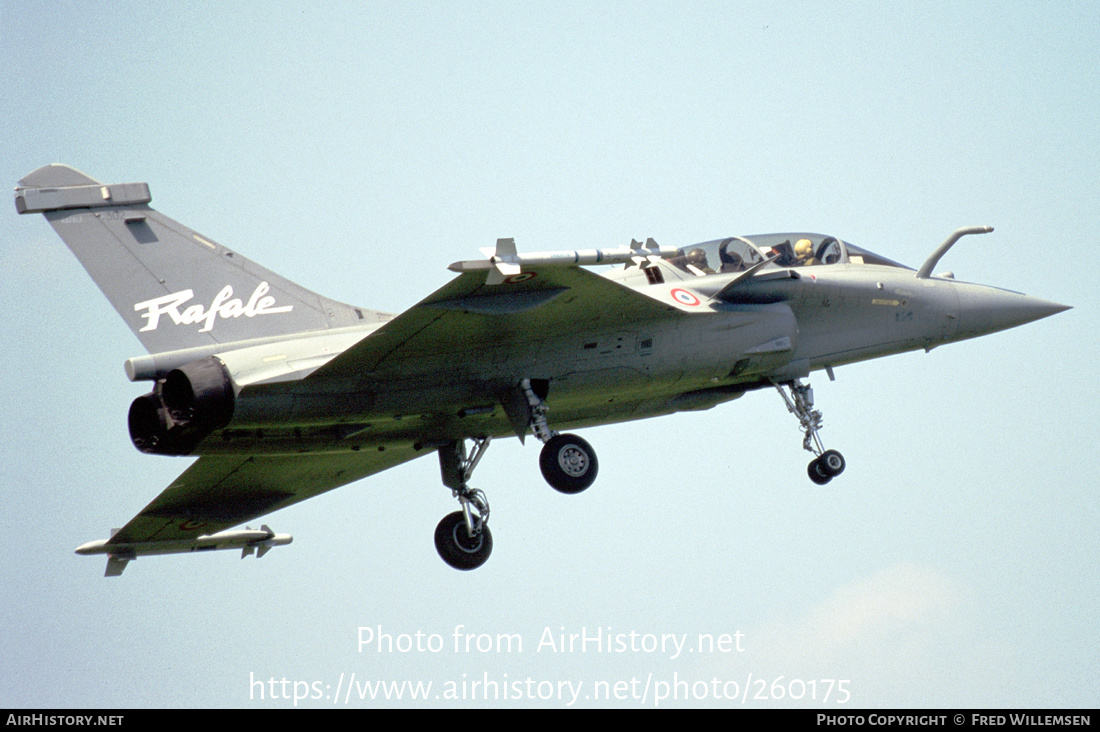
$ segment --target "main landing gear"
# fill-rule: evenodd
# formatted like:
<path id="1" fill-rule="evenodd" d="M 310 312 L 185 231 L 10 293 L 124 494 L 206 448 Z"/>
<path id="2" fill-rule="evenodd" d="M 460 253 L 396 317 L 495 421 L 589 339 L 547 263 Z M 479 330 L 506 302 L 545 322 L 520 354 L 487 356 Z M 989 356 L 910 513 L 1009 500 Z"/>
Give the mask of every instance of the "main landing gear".
<path id="1" fill-rule="evenodd" d="M 452 490 L 452 494 L 459 502 L 461 509 L 444 517 L 437 526 L 434 537 L 437 552 L 448 565 L 461 570 L 471 570 L 481 566 L 490 556 L 492 549 L 492 536 L 487 524 L 490 511 L 486 495 L 482 490 L 469 488 L 467 482 L 491 441 L 491 437 L 473 438 L 474 447 L 472 454 L 467 456 L 465 440 L 450 441 L 438 448 L 443 484 Z"/>
<path id="2" fill-rule="evenodd" d="M 818 485 L 823 485 L 842 473 L 846 466 L 844 457 L 836 450 L 825 450 L 817 433 L 822 428 L 822 414 L 813 408 L 813 394 L 811 386 L 800 384 L 799 379 L 781 384 L 774 384 L 787 405 L 788 410 L 798 418 L 804 434 L 803 446 L 805 450 L 814 453 L 817 457 L 809 463 L 807 471 L 811 480 Z M 790 397 L 784 389 L 785 386 L 790 392 Z"/>
<path id="3" fill-rule="evenodd" d="M 593 484 L 598 472 L 598 461 L 591 445 L 578 436 L 570 434 L 559 434 L 550 428 L 546 414 L 548 410 L 544 400 L 546 394 L 538 395 L 530 379 L 525 379 L 519 385 L 526 398 L 529 410 L 531 428 L 536 437 L 544 443 L 539 462 L 541 471 L 545 479 L 554 489 L 567 494 L 579 493 Z"/>
<path id="4" fill-rule="evenodd" d="M 437 443 L 443 483 L 458 501 L 461 509 L 444 517 L 437 526 L 434 537 L 437 552 L 449 566 L 462 570 L 472 570 L 484 564 L 492 550 L 492 536 L 487 523 L 490 510 L 485 492 L 467 486 L 474 469 L 488 447 L 491 436 L 472 438 L 473 448 L 468 454 L 465 439 Z M 599 470 L 595 452 L 589 443 L 576 435 L 557 433 L 550 429 L 546 416 L 545 381 L 534 384 L 526 379 L 518 385 L 526 401 L 528 425 L 544 445 L 540 454 L 540 468 L 544 477 L 551 486 L 562 493 L 573 494 L 583 491 L 593 483 Z"/>

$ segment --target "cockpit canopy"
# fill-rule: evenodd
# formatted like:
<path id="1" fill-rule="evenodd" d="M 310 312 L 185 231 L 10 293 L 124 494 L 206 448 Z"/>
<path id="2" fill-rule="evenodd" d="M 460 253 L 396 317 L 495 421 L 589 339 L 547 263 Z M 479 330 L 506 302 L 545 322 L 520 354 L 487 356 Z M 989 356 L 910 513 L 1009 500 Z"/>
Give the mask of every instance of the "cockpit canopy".
<path id="1" fill-rule="evenodd" d="M 668 260 L 673 265 L 697 275 L 741 272 L 766 259 L 776 258 L 764 268 L 784 268 L 828 265 L 842 263 L 869 264 L 909 268 L 861 248 L 852 245 L 831 236 L 809 233 L 784 233 L 747 236 L 738 236 L 704 242 L 680 249 L 677 256 Z"/>

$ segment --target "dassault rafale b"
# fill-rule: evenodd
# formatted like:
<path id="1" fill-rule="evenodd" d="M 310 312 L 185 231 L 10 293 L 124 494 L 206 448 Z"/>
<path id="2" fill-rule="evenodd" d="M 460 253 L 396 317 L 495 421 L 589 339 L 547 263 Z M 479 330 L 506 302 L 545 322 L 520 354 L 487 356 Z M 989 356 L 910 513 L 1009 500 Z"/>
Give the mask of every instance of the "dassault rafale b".
<path id="1" fill-rule="evenodd" d="M 499 239 L 482 259 L 453 263 L 456 278 L 398 316 L 336 302 L 304 289 L 152 209 L 147 183 L 105 185 L 65 165 L 47 165 L 22 178 L 14 194 L 18 212 L 43 214 L 149 352 L 125 361 L 128 378 L 152 385 L 128 410 L 133 445 L 145 453 L 199 458 L 111 538 L 85 543 L 76 552 L 108 555 L 107 576 L 117 576 L 136 556 L 232 548 L 261 555 L 292 537 L 237 525 L 418 457 L 433 454 L 460 509 L 444 517 L 434 532 L 437 551 L 450 566 L 470 570 L 484 563 L 492 550 L 487 494 L 468 485 L 492 438 L 533 435 L 543 443 L 538 464 L 548 484 L 565 494 L 590 487 L 598 470 L 597 454 L 582 437 L 559 431 L 709 408 L 757 389 L 776 389 L 800 423 L 812 482 L 824 485 L 844 471 L 845 459 L 821 440 L 822 419 L 806 377 L 846 364 L 977 337 L 1059 313 L 1067 306 L 933 272 L 940 259 L 961 236 L 990 232 L 988 227 L 959 228 L 916 271 L 832 236 L 808 233 L 731 236 L 680 248 L 658 246 L 652 239 L 613 249 L 520 253 L 512 239 Z M 595 272 L 584 265 L 622 265 Z"/>

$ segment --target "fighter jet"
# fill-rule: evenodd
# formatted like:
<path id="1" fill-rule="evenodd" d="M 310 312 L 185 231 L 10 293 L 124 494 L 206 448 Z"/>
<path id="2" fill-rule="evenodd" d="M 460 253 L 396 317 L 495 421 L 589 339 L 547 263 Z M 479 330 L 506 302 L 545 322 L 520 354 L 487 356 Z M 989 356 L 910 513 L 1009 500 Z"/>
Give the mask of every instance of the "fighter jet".
<path id="1" fill-rule="evenodd" d="M 1065 305 L 932 273 L 943 256 L 962 236 L 991 232 L 987 226 L 956 230 L 917 271 L 832 236 L 808 233 L 731 236 L 676 249 L 649 240 L 611 249 L 520 253 L 512 239 L 501 238 L 479 259 L 454 262 L 455 279 L 398 315 L 336 302 L 305 289 L 154 210 L 147 183 L 105 185 L 65 165 L 47 165 L 21 179 L 14 195 L 18 213 L 41 213 L 77 257 L 149 353 L 125 361 L 128 378 L 151 385 L 129 408 L 128 425 L 135 448 L 149 454 L 199 458 L 111 538 L 85 543 L 77 553 L 108 555 L 107 576 L 118 576 L 129 561 L 143 555 L 237 548 L 245 555 L 291 542 L 290 535 L 231 527 L 421 456 L 437 455 L 443 483 L 460 505 L 435 528 L 435 546 L 446 564 L 465 571 L 483 565 L 492 549 L 487 495 L 469 482 L 493 438 L 533 436 L 543 443 L 538 464 L 548 484 L 564 494 L 584 491 L 597 478 L 598 456 L 586 440 L 565 430 L 711 408 L 756 389 L 775 389 L 800 424 L 812 482 L 824 485 L 844 472 L 846 459 L 821 441 L 822 418 L 806 378 L 843 365 L 986 335 L 1067 310 Z"/>

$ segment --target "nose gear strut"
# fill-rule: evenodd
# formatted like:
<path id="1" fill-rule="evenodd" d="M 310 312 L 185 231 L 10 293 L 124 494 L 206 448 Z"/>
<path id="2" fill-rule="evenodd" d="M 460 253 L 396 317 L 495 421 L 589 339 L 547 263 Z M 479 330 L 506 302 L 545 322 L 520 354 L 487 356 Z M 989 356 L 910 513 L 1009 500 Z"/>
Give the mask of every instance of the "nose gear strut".
<path id="1" fill-rule="evenodd" d="M 814 404 L 812 387 L 808 384 L 802 384 L 798 379 L 781 384 L 772 382 L 786 403 L 788 410 L 799 419 L 801 428 L 804 433 L 803 447 L 817 456 L 809 465 L 807 472 L 812 481 L 822 486 L 844 471 L 846 464 L 842 454 L 835 450 L 825 450 L 818 433 L 822 426 L 822 415 L 820 411 L 812 409 Z M 784 390 L 784 386 L 790 390 L 790 397 Z"/>

